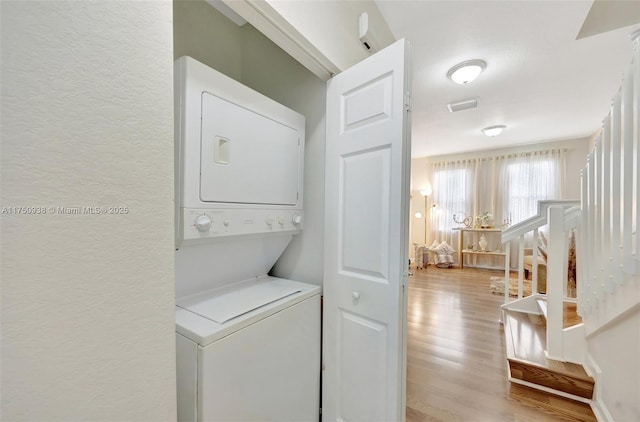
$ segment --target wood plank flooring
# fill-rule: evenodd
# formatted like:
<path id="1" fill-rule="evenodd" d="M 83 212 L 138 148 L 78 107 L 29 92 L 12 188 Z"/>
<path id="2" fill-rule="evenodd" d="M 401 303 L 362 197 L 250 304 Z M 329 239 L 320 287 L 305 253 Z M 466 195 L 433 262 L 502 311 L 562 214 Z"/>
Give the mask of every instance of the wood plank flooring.
<path id="1" fill-rule="evenodd" d="M 523 422 L 544 421 L 597 421 L 587 405 L 510 383 L 507 379 L 507 364 L 503 328 L 499 321 L 502 296 L 490 294 L 489 277 L 502 275 L 500 271 L 471 269 L 441 269 L 431 266 L 424 270 L 413 270 L 414 275 L 409 280 L 407 365 L 407 422 L 438 421 L 459 421 L 488 422 L 513 421 Z"/>

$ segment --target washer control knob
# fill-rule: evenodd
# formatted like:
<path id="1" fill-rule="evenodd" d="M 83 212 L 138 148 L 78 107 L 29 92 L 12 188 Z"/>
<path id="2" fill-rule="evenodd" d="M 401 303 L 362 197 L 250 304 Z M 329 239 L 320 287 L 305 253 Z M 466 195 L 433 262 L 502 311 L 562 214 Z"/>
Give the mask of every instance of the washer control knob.
<path id="1" fill-rule="evenodd" d="M 300 215 L 296 214 L 294 214 L 292 218 L 292 223 L 295 225 L 300 225 L 302 221 L 302 217 Z"/>
<path id="2" fill-rule="evenodd" d="M 197 230 L 201 232 L 205 232 L 209 230 L 212 224 L 212 220 L 206 215 L 201 215 L 196 218 L 195 223 L 196 224 L 194 224 Z"/>
<path id="3" fill-rule="evenodd" d="M 284 225 L 285 223 L 285 218 L 283 216 L 279 216 L 278 218 L 278 222 L 280 225 Z"/>
<path id="4" fill-rule="evenodd" d="M 274 221 L 275 220 L 271 217 L 267 217 L 265 221 L 268 226 L 272 226 L 272 225 Z"/>
<path id="5" fill-rule="evenodd" d="M 223 224 L 226 228 L 227 227 L 230 225 L 230 221 L 225 219 L 223 222 Z"/>

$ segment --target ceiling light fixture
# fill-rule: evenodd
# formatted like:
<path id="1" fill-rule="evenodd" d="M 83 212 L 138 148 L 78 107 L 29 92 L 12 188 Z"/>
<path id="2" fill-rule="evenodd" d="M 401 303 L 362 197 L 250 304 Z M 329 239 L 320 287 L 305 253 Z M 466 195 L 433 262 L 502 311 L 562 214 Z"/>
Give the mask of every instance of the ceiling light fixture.
<path id="1" fill-rule="evenodd" d="M 506 127 L 505 125 L 496 125 L 494 126 L 486 127 L 481 130 L 486 136 L 490 137 L 494 137 L 500 134 Z"/>
<path id="2" fill-rule="evenodd" d="M 447 72 L 447 77 L 456 83 L 465 85 L 477 78 L 480 73 L 486 68 L 486 63 L 482 60 L 477 59 L 473 60 L 465 61 L 454 66 Z"/>

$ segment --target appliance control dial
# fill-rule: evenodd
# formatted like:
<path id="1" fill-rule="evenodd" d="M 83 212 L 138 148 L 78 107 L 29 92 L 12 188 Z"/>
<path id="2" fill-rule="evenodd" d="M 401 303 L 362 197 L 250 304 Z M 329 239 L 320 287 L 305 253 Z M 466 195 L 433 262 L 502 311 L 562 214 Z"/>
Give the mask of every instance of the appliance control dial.
<path id="1" fill-rule="evenodd" d="M 302 217 L 300 215 L 296 214 L 294 214 L 292 218 L 292 223 L 295 225 L 300 225 L 302 221 Z"/>
<path id="2" fill-rule="evenodd" d="M 230 221 L 225 219 L 223 222 L 224 226 L 227 227 L 230 225 Z"/>
<path id="3" fill-rule="evenodd" d="M 212 224 L 212 220 L 206 215 L 205 216 L 204 214 L 197 217 L 194 224 L 197 230 L 201 232 L 204 232 L 209 230 Z"/>
<path id="4" fill-rule="evenodd" d="M 285 223 L 285 218 L 283 216 L 279 216 L 278 218 L 278 222 L 280 225 L 284 225 Z"/>
<path id="5" fill-rule="evenodd" d="M 270 226 L 273 224 L 274 220 L 272 217 L 267 217 L 266 220 L 265 219 L 267 225 Z"/>

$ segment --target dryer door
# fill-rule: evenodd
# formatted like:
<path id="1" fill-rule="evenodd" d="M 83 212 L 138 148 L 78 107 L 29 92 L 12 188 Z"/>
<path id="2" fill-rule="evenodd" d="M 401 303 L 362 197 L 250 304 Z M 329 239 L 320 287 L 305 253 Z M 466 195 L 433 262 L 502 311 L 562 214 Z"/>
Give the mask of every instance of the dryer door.
<path id="1" fill-rule="evenodd" d="M 298 194 L 299 162 L 301 158 L 301 137 L 297 130 L 282 123 L 266 117 L 207 92 L 202 92 L 202 110 L 200 192 L 200 199 L 205 202 L 277 205 L 296 205 Z"/>

